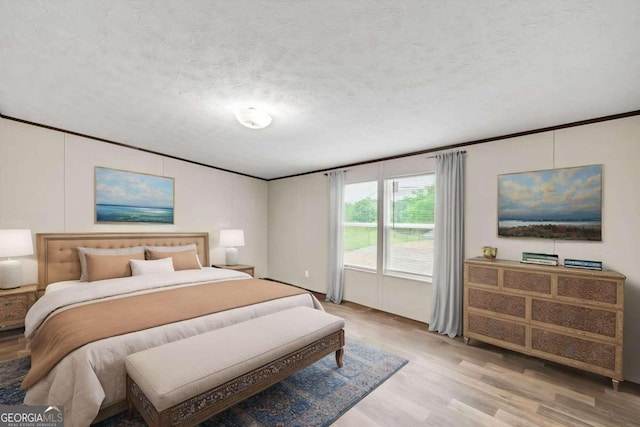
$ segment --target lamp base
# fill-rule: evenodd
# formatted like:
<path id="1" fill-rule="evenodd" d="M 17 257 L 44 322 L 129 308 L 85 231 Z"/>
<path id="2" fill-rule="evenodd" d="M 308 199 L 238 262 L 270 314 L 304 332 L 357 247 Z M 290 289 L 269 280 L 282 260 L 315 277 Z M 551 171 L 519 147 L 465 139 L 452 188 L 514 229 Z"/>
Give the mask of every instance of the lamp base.
<path id="1" fill-rule="evenodd" d="M 237 248 L 233 247 L 230 247 L 226 249 L 226 265 L 234 266 L 238 264 L 237 259 L 238 261 L 238 252 Z"/>
<path id="2" fill-rule="evenodd" d="M 0 261 L 0 289 L 9 289 L 16 288 L 21 286 L 22 282 L 21 266 L 19 260 L 6 260 L 4 261 Z"/>

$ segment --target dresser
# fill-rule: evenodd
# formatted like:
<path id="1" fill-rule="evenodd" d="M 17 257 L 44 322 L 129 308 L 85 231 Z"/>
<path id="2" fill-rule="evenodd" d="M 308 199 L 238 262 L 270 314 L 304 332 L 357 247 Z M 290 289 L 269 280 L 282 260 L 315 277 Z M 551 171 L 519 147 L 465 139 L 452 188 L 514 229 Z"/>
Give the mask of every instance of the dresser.
<path id="1" fill-rule="evenodd" d="M 475 339 L 526 354 L 610 377 L 615 390 L 622 380 L 624 288 L 625 276 L 613 271 L 599 271 L 569 268 L 558 266 L 542 266 L 503 260 L 490 260 L 480 257 L 464 261 L 464 308 L 463 331 L 465 342 Z"/>
<path id="2" fill-rule="evenodd" d="M 26 285 L 14 289 L 6 290 L 0 290 L 0 330 L 15 328 L 24 326 L 24 322 L 27 311 L 34 304 L 36 297 L 36 285 Z"/>

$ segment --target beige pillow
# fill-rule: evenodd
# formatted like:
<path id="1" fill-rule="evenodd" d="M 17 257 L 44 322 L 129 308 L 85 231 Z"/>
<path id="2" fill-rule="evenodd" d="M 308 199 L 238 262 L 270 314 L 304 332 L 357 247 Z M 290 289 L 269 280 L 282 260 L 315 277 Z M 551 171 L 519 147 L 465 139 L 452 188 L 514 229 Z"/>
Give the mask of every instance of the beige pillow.
<path id="1" fill-rule="evenodd" d="M 173 266 L 175 271 L 193 269 L 200 269 L 201 267 L 197 257 L 197 253 L 195 249 L 184 251 L 170 252 L 150 250 L 148 248 L 147 252 L 148 258 L 152 260 L 156 260 L 170 257 L 173 258 Z"/>
<path id="2" fill-rule="evenodd" d="M 163 252 L 182 252 L 190 250 L 196 250 L 196 256 L 198 260 L 199 267 L 197 268 L 202 268 L 202 264 L 197 253 L 197 245 L 194 243 L 191 244 L 174 246 L 145 246 L 144 248 L 147 253 L 147 259 L 150 259 L 148 252 L 150 251 Z"/>
<path id="3" fill-rule="evenodd" d="M 136 254 L 112 255 L 104 255 L 85 253 L 88 278 L 89 282 L 100 280 L 123 277 L 127 277 L 132 275 L 129 261 L 132 259 L 144 260 L 144 252 L 134 253 Z"/>
<path id="4" fill-rule="evenodd" d="M 144 253 L 144 246 L 136 246 L 132 247 L 113 249 L 92 248 L 84 247 L 77 247 L 81 268 L 81 276 L 79 281 L 87 281 L 88 277 L 86 261 L 86 254 L 90 253 L 100 255 L 121 255 L 139 253 Z"/>

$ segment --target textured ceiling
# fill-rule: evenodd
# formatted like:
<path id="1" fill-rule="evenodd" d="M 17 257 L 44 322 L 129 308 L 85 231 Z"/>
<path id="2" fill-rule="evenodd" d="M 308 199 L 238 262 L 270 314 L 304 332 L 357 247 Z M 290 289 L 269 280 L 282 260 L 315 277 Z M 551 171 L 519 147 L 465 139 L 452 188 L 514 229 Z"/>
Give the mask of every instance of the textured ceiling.
<path id="1" fill-rule="evenodd" d="M 640 0 L 575 0 L 499 1 L 349 0 L 117 1 L 59 0 L 26 1 L 0 0 L 0 114 L 114 141 L 266 179 L 274 178 L 640 109 Z M 273 124 L 262 130 L 245 129 L 234 119 L 233 110 L 239 106 L 261 107 L 273 115 Z"/>

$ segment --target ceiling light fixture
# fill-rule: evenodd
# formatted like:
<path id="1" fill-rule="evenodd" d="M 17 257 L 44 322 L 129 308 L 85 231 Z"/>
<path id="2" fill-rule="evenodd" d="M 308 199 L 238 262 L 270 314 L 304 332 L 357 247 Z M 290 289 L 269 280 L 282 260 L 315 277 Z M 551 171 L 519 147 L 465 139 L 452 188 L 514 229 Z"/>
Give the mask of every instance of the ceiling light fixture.
<path id="1" fill-rule="evenodd" d="M 267 113 L 263 111 L 257 109 L 253 107 L 238 109 L 235 113 L 237 120 L 244 126 L 253 129 L 260 129 L 265 127 L 269 125 L 272 121 L 272 117 Z"/>

